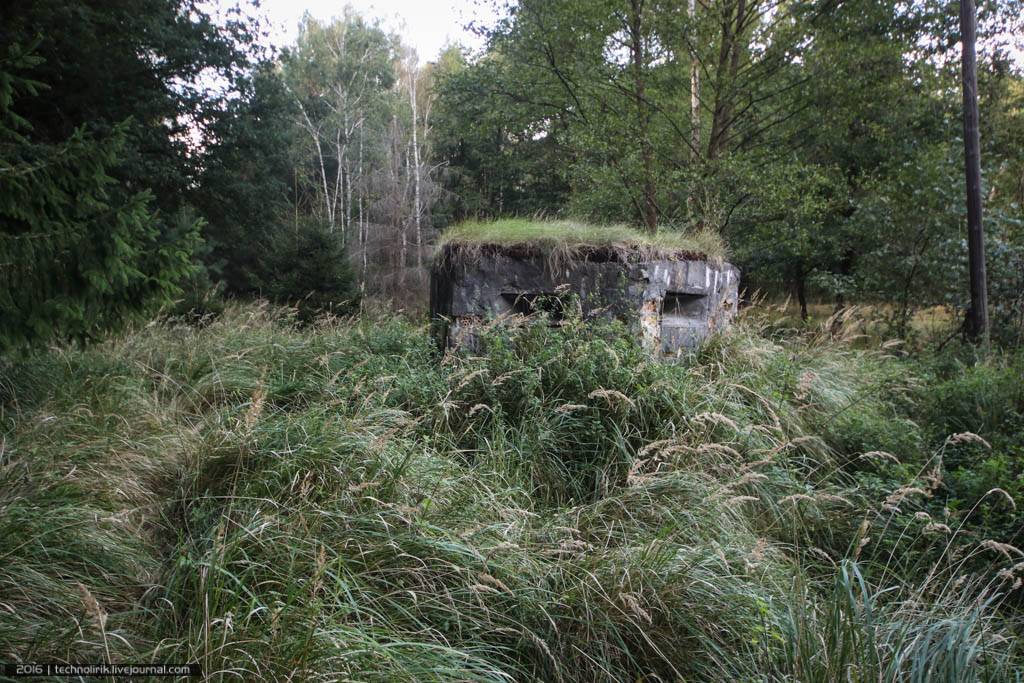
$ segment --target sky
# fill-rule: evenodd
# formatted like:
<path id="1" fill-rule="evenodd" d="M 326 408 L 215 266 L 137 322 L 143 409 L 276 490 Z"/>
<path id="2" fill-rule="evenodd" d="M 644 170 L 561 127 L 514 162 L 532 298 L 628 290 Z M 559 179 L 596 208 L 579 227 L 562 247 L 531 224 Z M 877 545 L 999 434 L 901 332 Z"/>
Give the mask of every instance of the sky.
<path id="1" fill-rule="evenodd" d="M 433 60 L 447 43 L 458 43 L 474 49 L 482 47 L 482 39 L 462 27 L 475 19 L 489 25 L 493 23 L 496 10 L 491 2 L 478 0 L 347 0 L 262 0 L 258 12 L 268 20 L 272 43 L 279 47 L 292 44 L 297 36 L 297 26 L 304 12 L 308 12 L 317 19 L 327 20 L 340 15 L 346 3 L 364 17 L 381 19 L 385 28 L 395 31 L 403 37 L 403 42 L 415 49 L 420 60 L 424 62 Z M 234 6 L 238 0 L 211 0 L 214 11 Z"/>

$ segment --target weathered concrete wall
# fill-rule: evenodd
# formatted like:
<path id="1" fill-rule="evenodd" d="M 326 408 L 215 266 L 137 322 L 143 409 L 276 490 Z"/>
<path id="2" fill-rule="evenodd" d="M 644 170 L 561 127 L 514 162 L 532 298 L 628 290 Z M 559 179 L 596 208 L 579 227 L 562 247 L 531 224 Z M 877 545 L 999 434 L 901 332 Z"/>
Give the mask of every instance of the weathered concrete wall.
<path id="1" fill-rule="evenodd" d="M 673 356 L 696 345 L 716 329 L 728 324 L 737 309 L 739 271 L 728 263 L 717 266 L 702 260 L 623 260 L 622 255 L 596 251 L 589 257 L 556 265 L 540 255 L 514 250 L 490 249 L 471 258 L 459 258 L 443 253 L 433 268 L 431 280 L 431 312 L 444 346 L 474 345 L 473 328 L 496 317 L 531 313 L 543 308 L 556 317 L 558 296 L 566 292 L 577 294 L 584 316 L 610 316 L 632 322 L 645 345 L 660 356 Z"/>

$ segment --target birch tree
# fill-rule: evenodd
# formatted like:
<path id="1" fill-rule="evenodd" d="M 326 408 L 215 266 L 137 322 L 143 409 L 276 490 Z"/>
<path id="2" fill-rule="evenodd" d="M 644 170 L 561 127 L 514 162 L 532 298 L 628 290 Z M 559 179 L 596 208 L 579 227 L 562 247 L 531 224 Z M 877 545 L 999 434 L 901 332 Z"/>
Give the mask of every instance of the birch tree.
<path id="1" fill-rule="evenodd" d="M 315 210 L 332 232 L 338 230 L 343 243 L 348 240 L 352 229 L 354 188 L 360 183 L 359 139 L 365 140 L 363 127 L 372 126 L 382 118 L 380 112 L 388 107 L 388 94 L 395 81 L 392 65 L 396 42 L 379 27 L 346 9 L 343 17 L 325 25 L 306 15 L 303 20 L 296 46 L 284 54 L 283 61 L 285 79 L 300 114 L 298 123 L 305 135 L 307 154 L 299 156 L 300 165 L 316 195 Z"/>
<path id="2" fill-rule="evenodd" d="M 431 228 L 430 209 L 436 195 L 428 147 L 430 111 L 434 95 L 429 83 L 431 70 L 420 65 L 416 53 L 401 44 L 399 40 L 350 11 L 327 25 L 306 16 L 296 46 L 282 57 L 285 79 L 298 111 L 296 123 L 302 138 L 296 152 L 296 163 L 307 197 L 307 207 L 348 249 L 349 258 L 356 262 L 360 289 L 365 294 L 392 297 L 403 291 L 423 289 L 426 253 Z"/>

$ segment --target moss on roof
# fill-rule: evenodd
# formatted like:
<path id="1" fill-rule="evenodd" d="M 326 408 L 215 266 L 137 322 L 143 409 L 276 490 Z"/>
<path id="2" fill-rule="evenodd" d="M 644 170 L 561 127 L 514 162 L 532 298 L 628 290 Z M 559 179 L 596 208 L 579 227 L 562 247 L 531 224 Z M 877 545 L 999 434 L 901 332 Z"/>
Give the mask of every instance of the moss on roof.
<path id="1" fill-rule="evenodd" d="M 648 259 L 669 258 L 690 258 L 720 262 L 726 258 L 726 249 L 720 237 L 708 231 L 689 233 L 662 229 L 653 235 L 622 224 L 594 225 L 572 220 L 533 220 L 512 218 L 486 222 L 470 221 L 452 226 L 442 234 L 439 242 L 441 258 L 452 258 L 456 252 L 466 256 L 477 255 L 489 248 L 505 248 L 540 253 L 557 260 L 581 258 L 596 252 L 619 254 L 624 260 L 631 257 Z"/>

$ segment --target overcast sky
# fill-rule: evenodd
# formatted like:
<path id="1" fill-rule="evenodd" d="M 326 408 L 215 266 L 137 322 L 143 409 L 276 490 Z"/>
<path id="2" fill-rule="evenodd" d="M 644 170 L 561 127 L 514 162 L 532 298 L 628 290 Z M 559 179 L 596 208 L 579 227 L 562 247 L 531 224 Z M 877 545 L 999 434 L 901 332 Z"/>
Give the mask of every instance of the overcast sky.
<path id="1" fill-rule="evenodd" d="M 313 17 L 324 20 L 341 15 L 345 5 L 349 5 L 360 14 L 368 18 L 376 17 L 382 20 L 385 27 L 402 35 L 405 43 L 415 48 L 421 61 L 432 61 L 446 43 L 459 43 L 475 49 L 482 46 L 480 38 L 462 28 L 472 20 L 481 21 L 488 25 L 492 24 L 495 16 L 494 4 L 487 0 L 387 0 L 282 0 L 261 0 L 260 14 L 266 17 L 272 30 L 271 42 L 279 47 L 293 43 L 297 35 L 297 26 L 303 14 L 308 11 Z M 237 0 L 209 0 L 214 12 L 236 5 Z"/>

